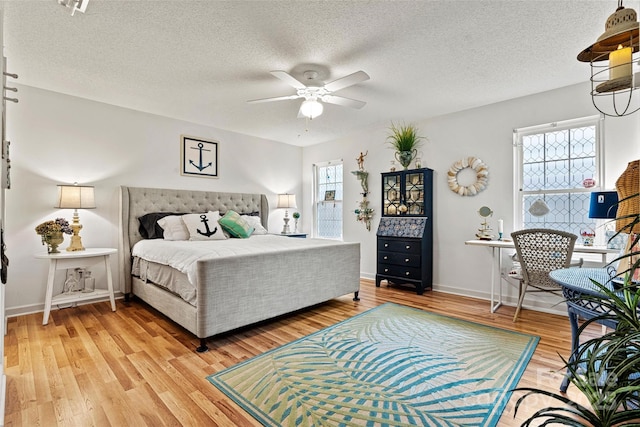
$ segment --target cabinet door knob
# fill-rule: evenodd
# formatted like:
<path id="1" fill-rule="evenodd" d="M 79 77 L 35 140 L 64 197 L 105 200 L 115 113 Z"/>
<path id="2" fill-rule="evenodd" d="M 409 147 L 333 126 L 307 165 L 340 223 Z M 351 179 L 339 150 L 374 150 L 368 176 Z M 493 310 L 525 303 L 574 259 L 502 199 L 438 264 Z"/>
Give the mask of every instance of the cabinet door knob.
<path id="1" fill-rule="evenodd" d="M 408 276 L 410 275 L 410 272 L 406 271 L 408 272 L 405 272 L 405 275 Z"/>
<path id="2" fill-rule="evenodd" d="M 389 258 L 386 256 L 384 256 L 383 259 L 386 260 Z"/>
<path id="3" fill-rule="evenodd" d="M 406 245 L 406 249 L 410 249 L 412 247 L 410 245 Z"/>
<path id="4" fill-rule="evenodd" d="M 384 271 L 387 272 L 390 270 L 387 268 L 385 268 Z"/>
<path id="5" fill-rule="evenodd" d="M 388 243 L 385 243 L 384 246 L 385 248 L 389 246 Z"/>
<path id="6" fill-rule="evenodd" d="M 407 257 L 405 260 L 406 264 L 407 263 L 410 261 Z"/>

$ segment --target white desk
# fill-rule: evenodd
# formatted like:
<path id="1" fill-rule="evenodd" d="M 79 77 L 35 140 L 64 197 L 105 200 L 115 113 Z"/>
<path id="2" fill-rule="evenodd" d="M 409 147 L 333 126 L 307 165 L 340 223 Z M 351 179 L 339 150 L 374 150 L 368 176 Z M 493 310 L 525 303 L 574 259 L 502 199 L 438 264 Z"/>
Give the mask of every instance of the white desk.
<path id="1" fill-rule="evenodd" d="M 484 240 L 469 240 L 464 243 L 468 245 L 482 246 L 492 248 L 491 290 L 491 313 L 495 312 L 502 304 L 502 262 L 501 249 L 515 249 L 514 241 Z M 575 245 L 573 253 L 601 254 L 603 264 L 607 262 L 607 254 L 612 253 L 619 253 L 620 249 L 609 249 L 605 246 L 591 246 Z M 495 298 L 495 292 L 496 278 L 498 282 L 498 299 Z"/>
<path id="2" fill-rule="evenodd" d="M 118 250 L 110 248 L 88 248 L 82 251 L 63 251 L 53 254 L 35 254 L 36 258 L 49 260 L 49 269 L 43 318 L 43 325 L 47 325 L 52 304 L 75 303 L 82 301 L 108 296 L 110 299 L 112 311 L 116 311 L 111 269 L 110 262 L 110 255 L 115 254 Z M 102 261 L 106 270 L 107 284 L 107 289 L 97 289 L 92 292 L 85 293 L 81 292 L 65 293 L 53 296 L 53 290 L 55 274 L 57 270 L 76 268 L 86 268 Z"/>

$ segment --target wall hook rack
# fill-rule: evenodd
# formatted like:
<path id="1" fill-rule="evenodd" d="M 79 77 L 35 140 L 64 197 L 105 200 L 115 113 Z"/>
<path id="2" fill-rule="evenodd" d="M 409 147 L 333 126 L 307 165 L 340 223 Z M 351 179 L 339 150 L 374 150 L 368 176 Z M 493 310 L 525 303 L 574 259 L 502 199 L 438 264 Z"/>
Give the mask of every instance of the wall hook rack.
<path id="1" fill-rule="evenodd" d="M 18 79 L 18 74 L 5 72 L 3 70 L 3 90 L 4 88 L 3 96 L 3 100 L 15 103 L 17 103 L 20 101 L 16 98 L 15 98 L 4 96 L 6 95 L 6 91 L 18 92 L 18 89 L 14 87 L 10 87 L 6 86 L 6 77 L 9 77 L 14 79 Z M 6 68 L 6 58 L 4 58 L 4 65 Z"/>

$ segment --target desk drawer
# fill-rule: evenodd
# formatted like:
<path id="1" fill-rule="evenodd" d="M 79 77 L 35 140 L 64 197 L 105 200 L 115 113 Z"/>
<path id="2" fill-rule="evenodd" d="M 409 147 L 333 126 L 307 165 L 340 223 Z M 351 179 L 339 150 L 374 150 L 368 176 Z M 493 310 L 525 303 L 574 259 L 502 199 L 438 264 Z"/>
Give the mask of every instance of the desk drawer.
<path id="1" fill-rule="evenodd" d="M 421 280 L 421 272 L 420 268 L 400 266 L 396 265 L 386 264 L 379 264 L 378 269 L 378 274 L 386 276 L 392 276 L 400 278 L 417 280 Z"/>
<path id="2" fill-rule="evenodd" d="M 401 266 L 415 267 L 418 268 L 420 267 L 421 256 L 419 255 L 408 253 L 391 252 L 381 251 L 378 255 L 378 263 L 391 264 Z"/>
<path id="3" fill-rule="evenodd" d="M 420 254 L 421 252 L 420 240 L 416 239 L 406 239 L 402 240 L 386 239 L 380 238 L 378 250 L 382 252 L 383 251 L 399 252 L 404 253 Z"/>

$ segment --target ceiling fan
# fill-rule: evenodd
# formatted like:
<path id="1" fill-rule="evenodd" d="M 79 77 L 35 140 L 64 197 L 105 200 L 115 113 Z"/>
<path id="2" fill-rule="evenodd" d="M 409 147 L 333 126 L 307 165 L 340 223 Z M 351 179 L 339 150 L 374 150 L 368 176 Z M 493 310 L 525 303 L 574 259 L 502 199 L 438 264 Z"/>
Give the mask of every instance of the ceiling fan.
<path id="1" fill-rule="evenodd" d="M 247 103 L 257 103 L 277 101 L 283 100 L 304 99 L 299 109 L 298 118 L 305 117 L 312 119 L 322 114 L 323 110 L 323 104 L 319 101 L 359 109 L 366 105 L 365 102 L 335 95 L 333 93 L 337 91 L 367 80 L 371 77 L 363 71 L 359 71 L 325 84 L 315 79 L 318 77 L 318 72 L 311 70 L 305 71 L 303 75 L 308 83 L 306 85 L 285 71 L 276 70 L 269 72 L 274 76 L 280 79 L 297 90 L 295 95 L 284 96 L 251 100 Z"/>

